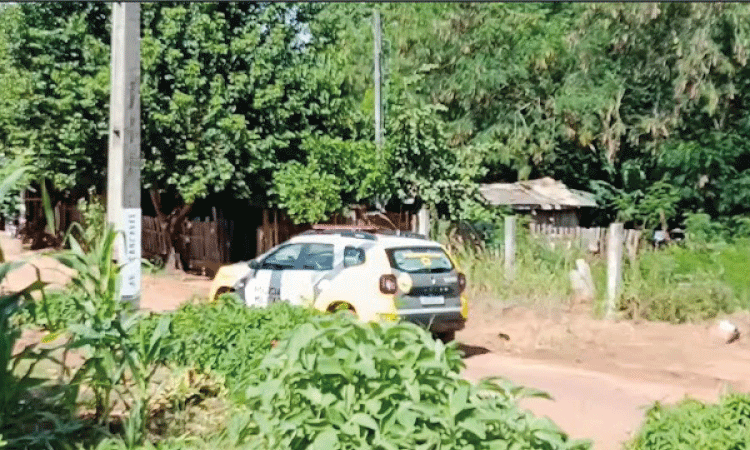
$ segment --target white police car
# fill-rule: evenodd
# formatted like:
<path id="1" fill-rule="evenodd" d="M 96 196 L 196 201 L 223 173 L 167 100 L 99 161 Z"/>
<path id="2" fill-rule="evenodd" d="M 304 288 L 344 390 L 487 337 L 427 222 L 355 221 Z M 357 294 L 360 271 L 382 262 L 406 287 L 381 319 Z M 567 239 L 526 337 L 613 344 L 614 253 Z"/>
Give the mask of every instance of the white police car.
<path id="1" fill-rule="evenodd" d="M 456 330 L 463 328 L 468 314 L 467 300 L 463 293 L 466 286 L 466 279 L 443 246 L 420 235 L 401 232 L 385 232 L 371 233 L 347 229 L 310 230 L 292 238 L 253 260 L 222 267 L 215 276 L 210 296 L 214 298 L 225 292 L 234 292 L 249 306 L 264 307 L 274 302 L 285 301 L 294 304 L 311 306 L 322 311 L 349 310 L 363 321 L 404 319 L 424 325 L 445 340 L 452 339 Z"/>

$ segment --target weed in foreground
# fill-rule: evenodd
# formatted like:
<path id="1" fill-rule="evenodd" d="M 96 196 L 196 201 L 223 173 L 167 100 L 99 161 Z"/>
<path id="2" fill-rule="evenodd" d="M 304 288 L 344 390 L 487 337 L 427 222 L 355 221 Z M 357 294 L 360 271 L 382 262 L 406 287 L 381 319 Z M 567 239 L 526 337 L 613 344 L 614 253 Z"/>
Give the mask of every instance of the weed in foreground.
<path id="1" fill-rule="evenodd" d="M 287 337 L 296 328 L 322 314 L 309 308 L 294 307 L 286 303 L 276 303 L 267 308 L 249 308 L 240 302 L 232 295 L 224 295 L 217 302 L 188 303 L 183 305 L 177 310 L 165 316 L 170 318 L 171 332 L 164 340 L 164 360 L 170 364 L 212 371 L 225 378 L 230 387 L 238 380 L 246 376 L 271 349 L 273 341 L 279 341 Z M 152 316 L 143 323 L 141 332 L 145 339 L 149 335 L 161 316 Z"/>
<path id="2" fill-rule="evenodd" d="M 236 400 L 245 407 L 245 415 L 238 414 L 230 427 L 233 436 L 244 436 L 265 449 L 460 448 L 488 449 L 513 447 L 535 449 L 589 449 L 588 442 L 572 441 L 548 419 L 539 419 L 518 407 L 517 401 L 525 396 L 547 397 L 543 393 L 516 387 L 500 379 L 487 379 L 475 385 L 461 378 L 462 359 L 455 343 L 445 345 L 433 339 L 428 332 L 411 323 L 383 324 L 363 324 L 341 317 L 327 317 L 303 325 L 287 340 L 271 351 L 246 381 L 247 388 Z"/>
<path id="3" fill-rule="evenodd" d="M 747 448 L 750 443 L 750 395 L 736 393 L 722 397 L 718 404 L 706 404 L 696 400 L 687 399 L 674 406 L 666 406 L 656 403 L 647 411 L 645 421 L 637 436 L 625 446 L 626 450 L 644 450 L 659 449 L 682 450 L 705 449 L 725 450 Z"/>

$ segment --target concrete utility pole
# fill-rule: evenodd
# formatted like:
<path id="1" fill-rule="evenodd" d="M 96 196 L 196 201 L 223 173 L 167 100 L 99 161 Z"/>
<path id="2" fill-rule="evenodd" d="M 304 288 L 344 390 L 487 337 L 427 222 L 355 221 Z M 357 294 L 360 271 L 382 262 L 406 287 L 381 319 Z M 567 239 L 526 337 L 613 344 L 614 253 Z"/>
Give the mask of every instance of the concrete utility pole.
<path id="1" fill-rule="evenodd" d="M 140 4 L 128 2 L 114 2 L 112 6 L 110 119 L 107 182 L 107 220 L 124 238 L 118 238 L 115 253 L 116 262 L 121 265 L 121 300 L 130 302 L 139 308 L 141 289 L 141 215 L 140 198 L 141 194 L 140 175 Z"/>
<path id="2" fill-rule="evenodd" d="M 379 12 L 376 8 L 373 12 L 373 26 L 374 44 L 373 48 L 374 68 L 374 91 L 375 141 L 377 148 L 380 150 L 383 144 L 383 129 L 381 83 L 382 85 L 381 74 L 381 54 L 382 38 L 380 16 Z"/>

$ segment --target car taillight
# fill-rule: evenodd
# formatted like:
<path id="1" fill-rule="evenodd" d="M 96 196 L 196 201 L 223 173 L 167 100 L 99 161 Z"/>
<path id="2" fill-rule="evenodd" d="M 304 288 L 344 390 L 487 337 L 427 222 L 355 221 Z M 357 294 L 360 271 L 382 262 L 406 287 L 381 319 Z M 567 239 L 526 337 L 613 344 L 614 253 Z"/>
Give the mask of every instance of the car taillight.
<path id="1" fill-rule="evenodd" d="M 465 290 L 466 286 L 466 278 L 464 274 L 463 273 L 459 273 L 458 276 L 459 292 L 461 293 Z"/>
<path id="2" fill-rule="evenodd" d="M 395 294 L 397 290 L 397 280 L 395 276 L 391 274 L 381 275 L 379 283 L 380 291 L 385 294 Z"/>

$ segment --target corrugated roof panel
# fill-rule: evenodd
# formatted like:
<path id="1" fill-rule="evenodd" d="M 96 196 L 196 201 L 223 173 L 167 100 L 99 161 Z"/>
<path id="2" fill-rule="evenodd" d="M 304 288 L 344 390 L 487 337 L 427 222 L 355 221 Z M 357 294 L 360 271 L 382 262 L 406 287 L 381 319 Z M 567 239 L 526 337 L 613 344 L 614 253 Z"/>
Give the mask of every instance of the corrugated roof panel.
<path id="1" fill-rule="evenodd" d="M 569 189 L 561 182 L 548 178 L 512 183 L 501 183 L 485 184 L 480 186 L 480 192 L 491 205 L 536 205 L 546 209 L 559 209 L 563 207 L 597 207 L 594 195 L 584 191 Z"/>

